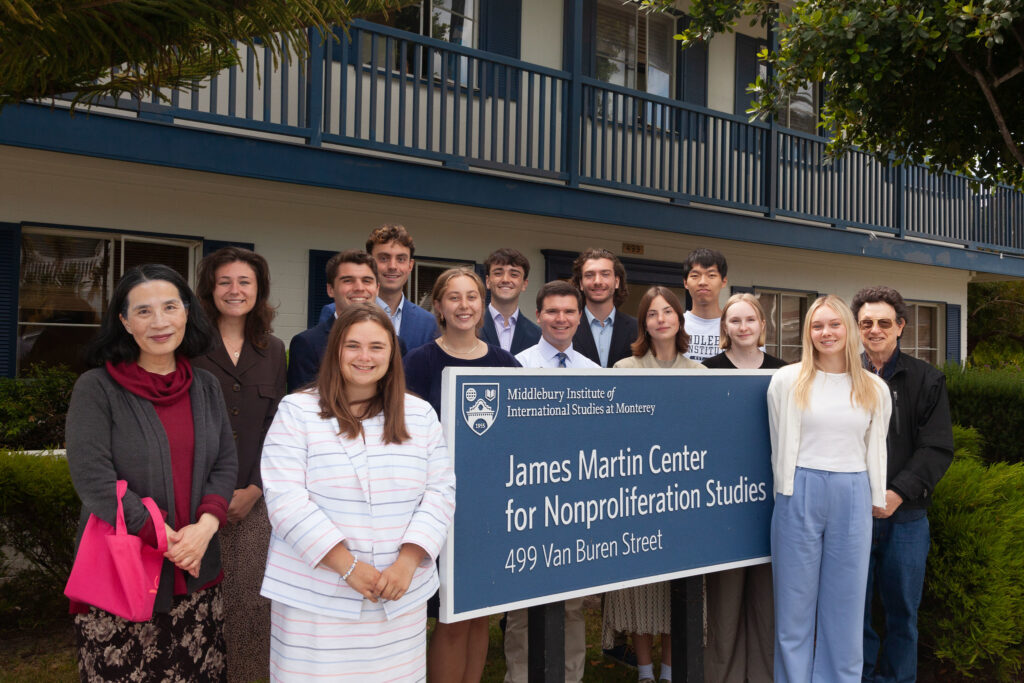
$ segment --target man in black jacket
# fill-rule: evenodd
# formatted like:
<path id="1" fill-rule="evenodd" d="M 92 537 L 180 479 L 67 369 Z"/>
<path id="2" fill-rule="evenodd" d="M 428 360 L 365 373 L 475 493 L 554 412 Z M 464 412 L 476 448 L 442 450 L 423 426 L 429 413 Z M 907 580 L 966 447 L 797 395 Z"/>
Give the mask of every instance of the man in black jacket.
<path id="1" fill-rule="evenodd" d="M 930 539 L 927 512 L 935 487 L 953 459 L 953 442 L 951 422 L 944 374 L 929 364 L 900 352 L 898 341 L 906 323 L 906 306 L 901 295 L 890 287 L 869 287 L 855 294 L 852 307 L 865 349 L 863 365 L 887 382 L 892 398 L 892 414 L 887 441 L 888 457 L 886 507 L 873 509 L 873 532 L 864 621 L 864 682 L 915 682 L 917 663 L 917 612 L 921 598 Z M 871 609 L 875 588 L 879 593 L 885 617 L 885 638 L 882 642 L 872 626 Z"/>
<path id="2" fill-rule="evenodd" d="M 637 339 L 638 327 L 637 319 L 617 309 L 627 300 L 628 292 L 625 269 L 618 257 L 608 250 L 600 248 L 588 248 L 577 257 L 573 264 L 572 285 L 582 292 L 585 302 L 584 312 L 573 340 L 573 348 L 602 367 L 612 367 L 616 361 L 631 355 L 631 344 Z"/>

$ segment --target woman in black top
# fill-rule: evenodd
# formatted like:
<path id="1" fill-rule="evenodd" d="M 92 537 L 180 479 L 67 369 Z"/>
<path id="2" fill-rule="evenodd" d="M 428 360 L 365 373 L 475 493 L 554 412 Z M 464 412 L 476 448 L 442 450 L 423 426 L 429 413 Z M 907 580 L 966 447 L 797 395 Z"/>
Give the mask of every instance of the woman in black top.
<path id="1" fill-rule="evenodd" d="M 445 367 L 520 367 L 514 356 L 498 347 L 488 345 L 477 337 L 485 312 L 485 292 L 483 282 L 471 268 L 461 267 L 447 270 L 436 279 L 432 294 L 434 312 L 443 333 L 435 341 L 411 350 L 403 359 L 407 389 L 430 403 L 440 419 L 442 372 Z M 486 661 L 489 634 L 487 616 L 449 624 L 437 623 L 428 650 L 428 679 L 443 681 L 480 681 Z M 437 618 L 439 605 L 436 595 L 428 604 L 428 616 Z"/>
<path id="2" fill-rule="evenodd" d="M 708 636 L 705 657 L 705 679 L 709 681 L 744 680 L 753 683 L 770 683 L 772 679 L 774 645 L 772 575 L 770 564 L 760 564 L 706 575 Z M 765 315 L 756 297 L 748 292 L 731 296 L 722 312 L 720 342 L 723 352 L 702 362 L 710 369 L 772 369 L 784 366 L 785 362 L 760 350 L 765 341 Z"/>
<path id="3" fill-rule="evenodd" d="M 756 297 L 748 293 L 732 295 L 724 307 L 721 317 L 720 347 L 724 350 L 720 354 L 704 360 L 702 364 L 711 369 L 775 369 L 785 366 L 787 362 L 766 353 L 761 350 L 765 343 L 766 325 L 764 311 Z"/>

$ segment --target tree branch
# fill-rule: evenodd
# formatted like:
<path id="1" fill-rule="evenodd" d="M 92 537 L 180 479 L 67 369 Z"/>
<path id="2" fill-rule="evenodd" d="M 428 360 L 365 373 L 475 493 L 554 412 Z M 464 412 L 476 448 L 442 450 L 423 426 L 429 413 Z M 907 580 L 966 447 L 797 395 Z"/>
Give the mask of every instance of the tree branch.
<path id="1" fill-rule="evenodd" d="M 1005 119 L 992 91 L 981 72 L 968 66 L 962 54 L 957 51 L 954 55 L 958 63 L 965 72 L 976 79 L 994 117 L 1001 136 L 1006 146 L 1019 165 L 1024 166 L 1024 153 L 1014 141 L 1007 126 Z"/>

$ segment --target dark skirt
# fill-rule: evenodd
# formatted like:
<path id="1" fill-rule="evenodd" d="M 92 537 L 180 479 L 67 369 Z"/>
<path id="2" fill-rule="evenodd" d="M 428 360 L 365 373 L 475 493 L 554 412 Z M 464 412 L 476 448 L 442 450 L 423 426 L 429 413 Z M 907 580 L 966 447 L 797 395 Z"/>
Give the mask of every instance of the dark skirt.
<path id="1" fill-rule="evenodd" d="M 269 678 L 270 617 L 271 601 L 260 595 L 271 531 L 265 502 L 261 497 L 242 521 L 225 525 L 218 533 L 220 537 L 224 578 L 221 584 L 225 608 L 224 628 L 228 659 L 228 679 L 230 683 L 245 683 Z"/>
<path id="2" fill-rule="evenodd" d="M 79 653 L 79 671 L 83 683 L 104 683 L 112 681 L 225 682 L 226 678 L 226 662 L 223 632 L 223 606 L 220 585 L 175 598 L 170 613 L 158 613 L 148 622 L 132 622 L 91 606 L 88 613 L 76 615 L 74 622 Z"/>

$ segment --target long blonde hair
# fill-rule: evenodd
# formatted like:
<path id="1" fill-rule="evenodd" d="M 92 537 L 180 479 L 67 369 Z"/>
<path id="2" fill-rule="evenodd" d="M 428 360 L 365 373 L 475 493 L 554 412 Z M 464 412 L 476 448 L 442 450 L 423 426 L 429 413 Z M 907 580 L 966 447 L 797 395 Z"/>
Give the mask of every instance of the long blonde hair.
<path id="1" fill-rule="evenodd" d="M 803 410 L 807 407 L 817 366 L 817 352 L 811 340 L 811 321 L 816 312 L 821 308 L 827 306 L 839 315 L 846 329 L 844 356 L 846 363 L 846 372 L 851 378 L 851 401 L 870 413 L 874 411 L 879 398 L 876 388 L 872 381 L 868 372 L 862 367 L 860 353 L 860 340 L 852 312 L 842 299 L 831 294 L 820 297 L 811 304 L 805 316 L 802 334 L 802 354 L 798 376 L 794 388 L 797 407 Z"/>

